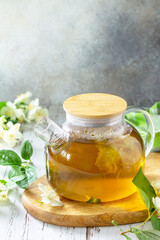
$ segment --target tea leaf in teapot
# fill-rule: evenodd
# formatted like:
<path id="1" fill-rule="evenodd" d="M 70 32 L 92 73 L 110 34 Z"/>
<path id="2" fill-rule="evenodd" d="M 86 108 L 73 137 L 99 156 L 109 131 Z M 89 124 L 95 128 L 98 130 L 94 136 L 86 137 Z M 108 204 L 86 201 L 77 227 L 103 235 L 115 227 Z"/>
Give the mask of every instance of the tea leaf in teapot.
<path id="1" fill-rule="evenodd" d="M 29 160 L 33 153 L 33 149 L 31 144 L 29 140 L 26 140 L 23 144 L 21 150 L 21 157 L 26 160 Z"/>
<path id="2" fill-rule="evenodd" d="M 13 166 L 17 165 L 21 166 L 22 161 L 21 160 L 21 159 L 16 152 L 15 152 L 11 150 L 0 150 L 0 165 L 7 166 Z"/>
<path id="3" fill-rule="evenodd" d="M 154 229 L 160 231 L 160 219 L 158 218 L 154 215 L 151 217 L 151 222 Z"/>
<path id="4" fill-rule="evenodd" d="M 86 202 L 89 203 L 101 203 L 101 199 L 96 199 L 92 197 Z"/>
<path id="5" fill-rule="evenodd" d="M 154 206 L 152 201 L 152 197 L 156 197 L 156 193 L 154 189 L 148 180 L 144 175 L 142 171 L 142 168 L 140 168 L 140 169 L 132 181 L 136 186 L 137 187 L 142 198 L 146 206 L 150 213 L 154 208 Z"/>

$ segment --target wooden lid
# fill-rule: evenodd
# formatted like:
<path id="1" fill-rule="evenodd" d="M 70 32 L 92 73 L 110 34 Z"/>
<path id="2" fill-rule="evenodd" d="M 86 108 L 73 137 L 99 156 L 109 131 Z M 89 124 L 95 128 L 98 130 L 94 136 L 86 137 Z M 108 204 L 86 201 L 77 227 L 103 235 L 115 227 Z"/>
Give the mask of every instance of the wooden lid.
<path id="1" fill-rule="evenodd" d="M 65 111 L 65 112 L 77 117 L 91 119 L 97 119 L 108 118 L 116 116 L 121 114 L 126 110 L 127 106 L 127 102 L 123 99 L 117 96 L 109 94 L 101 93 L 88 93 L 86 94 L 82 94 L 74 96 L 71 97 L 64 101 L 63 107 Z"/>

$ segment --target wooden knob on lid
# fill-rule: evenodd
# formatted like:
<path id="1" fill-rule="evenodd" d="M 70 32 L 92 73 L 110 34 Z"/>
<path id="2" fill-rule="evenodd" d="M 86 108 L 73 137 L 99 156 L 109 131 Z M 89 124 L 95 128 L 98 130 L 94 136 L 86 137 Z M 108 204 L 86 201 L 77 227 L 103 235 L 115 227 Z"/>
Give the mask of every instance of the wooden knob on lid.
<path id="1" fill-rule="evenodd" d="M 127 102 L 123 99 L 120 97 L 114 95 L 102 93 L 88 93 L 86 94 L 82 94 L 73 96 L 64 101 L 63 107 L 66 113 L 69 113 L 70 115 L 82 118 L 89 119 L 98 119 L 109 118 L 120 115 L 121 114 L 126 110 L 127 106 Z"/>

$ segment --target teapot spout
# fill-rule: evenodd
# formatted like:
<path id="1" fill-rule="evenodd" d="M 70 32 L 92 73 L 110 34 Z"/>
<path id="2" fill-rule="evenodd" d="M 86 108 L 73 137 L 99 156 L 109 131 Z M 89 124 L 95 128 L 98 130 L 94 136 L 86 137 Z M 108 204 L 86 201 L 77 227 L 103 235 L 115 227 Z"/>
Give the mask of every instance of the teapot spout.
<path id="1" fill-rule="evenodd" d="M 35 128 L 35 132 L 36 136 L 40 137 L 45 143 L 51 147 L 52 147 L 53 151 L 57 153 L 61 152 L 63 150 L 68 150 L 71 146 L 73 142 L 74 138 L 74 135 L 65 131 L 61 128 L 55 123 L 50 119 L 47 117 L 45 117 L 39 121 L 36 125 Z"/>

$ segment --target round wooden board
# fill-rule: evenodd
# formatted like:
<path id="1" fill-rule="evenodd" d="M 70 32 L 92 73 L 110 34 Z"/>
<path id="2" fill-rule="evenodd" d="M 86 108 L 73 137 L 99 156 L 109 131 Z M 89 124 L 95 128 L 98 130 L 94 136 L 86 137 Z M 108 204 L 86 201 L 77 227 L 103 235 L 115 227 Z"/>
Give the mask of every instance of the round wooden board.
<path id="1" fill-rule="evenodd" d="M 46 176 L 42 176 L 29 186 L 24 192 L 22 197 L 22 201 L 25 208 L 31 215 L 40 220 L 49 223 L 57 225 L 66 226 L 76 227 L 97 226 L 107 226 L 112 225 L 110 221 L 115 220 L 119 224 L 126 224 L 140 222 L 145 220 L 147 216 L 147 212 L 146 208 L 139 195 L 136 193 L 124 199 L 118 201 L 98 204 L 87 203 L 83 203 L 74 201 L 61 197 L 62 202 L 63 200 L 64 206 L 62 207 L 52 207 L 46 204 L 37 202 L 41 200 L 41 193 L 38 187 L 38 183 L 41 183 L 49 187 Z M 156 180 L 160 180 L 160 171 L 159 173 L 160 165 L 160 153 L 151 153 L 146 160 L 146 163 L 144 171 L 147 178 L 151 181 Z"/>

